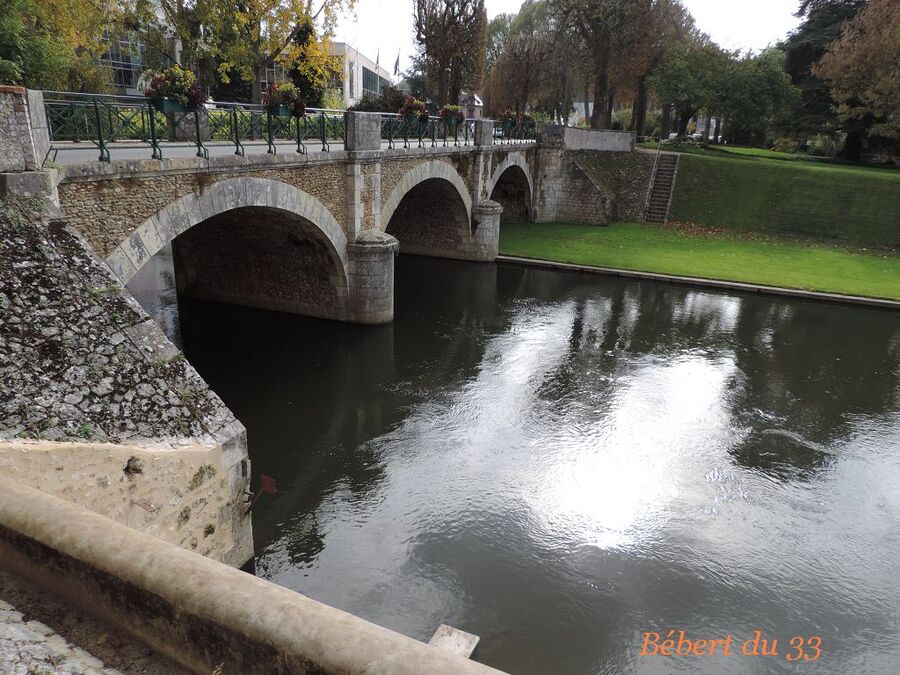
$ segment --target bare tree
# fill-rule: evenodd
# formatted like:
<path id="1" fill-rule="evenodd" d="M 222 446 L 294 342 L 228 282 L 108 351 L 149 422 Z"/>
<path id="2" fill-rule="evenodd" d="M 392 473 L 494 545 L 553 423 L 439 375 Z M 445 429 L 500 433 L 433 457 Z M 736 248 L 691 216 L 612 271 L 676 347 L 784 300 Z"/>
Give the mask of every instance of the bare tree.
<path id="1" fill-rule="evenodd" d="M 484 70 L 487 26 L 487 17 L 483 0 L 415 0 L 414 9 L 415 36 L 425 61 L 426 75 L 434 92 L 439 106 L 448 103 L 457 104 L 463 88 L 476 88 L 480 86 Z"/>

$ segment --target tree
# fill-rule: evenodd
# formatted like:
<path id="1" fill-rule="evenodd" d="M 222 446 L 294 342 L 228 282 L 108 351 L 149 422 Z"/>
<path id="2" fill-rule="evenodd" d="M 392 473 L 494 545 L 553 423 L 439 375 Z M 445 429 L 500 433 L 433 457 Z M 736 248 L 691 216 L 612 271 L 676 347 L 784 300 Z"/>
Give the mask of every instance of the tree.
<path id="1" fill-rule="evenodd" d="M 788 116 L 799 98 L 799 91 L 791 83 L 789 75 L 784 71 L 784 54 L 776 49 L 768 49 L 757 55 L 749 54 L 731 63 L 723 86 L 724 90 L 717 101 L 718 106 L 713 112 L 725 115 L 727 119 L 726 136 L 731 143 L 750 145 L 764 145 L 774 129 Z"/>
<path id="2" fill-rule="evenodd" d="M 437 105 L 456 104 L 463 89 L 476 89 L 480 87 L 484 72 L 487 31 L 487 16 L 483 0 L 414 0 L 414 15 L 415 38 L 423 58 L 430 89 L 434 91 Z"/>
<path id="3" fill-rule="evenodd" d="M 222 8 L 216 0 L 130 0 L 123 3 L 125 28 L 138 34 L 148 50 L 151 64 L 158 67 L 168 67 L 175 64 L 196 72 L 202 58 L 209 55 L 208 36 L 217 14 Z"/>
<path id="4" fill-rule="evenodd" d="M 634 97 L 632 104 L 632 116 L 628 127 L 642 136 L 645 132 L 648 97 L 647 78 L 660 67 L 667 53 L 679 43 L 695 32 L 693 18 L 679 0 L 635 0 L 636 21 L 634 22 L 635 32 L 626 62 L 626 72 L 633 80 Z"/>
<path id="5" fill-rule="evenodd" d="M 823 133 L 836 133 L 841 127 L 835 111 L 835 105 L 827 84 L 812 72 L 830 44 L 840 37 L 843 24 L 853 18 L 865 4 L 866 0 L 803 0 L 797 15 L 804 19 L 799 27 L 779 46 L 785 55 L 785 69 L 791 77 L 792 83 L 800 89 L 800 98 L 790 121 L 784 130 L 797 137 L 803 146 L 809 137 Z M 861 131 L 851 129 L 848 135 L 848 142 L 852 145 L 856 143 L 850 136 L 857 136 L 861 142 Z"/>
<path id="6" fill-rule="evenodd" d="M 303 76 L 315 83 L 326 83 L 335 68 L 335 61 L 329 52 L 329 41 L 333 33 L 338 14 L 355 6 L 355 0 L 316 0 L 318 4 L 314 4 L 314 0 L 245 0 L 236 6 L 229 0 L 217 0 L 220 10 L 210 38 L 211 51 L 219 61 L 217 69 L 221 80 L 227 84 L 234 78 L 253 83 L 252 102 L 260 102 L 266 70 L 278 64 Z M 297 43 L 296 38 L 311 25 L 321 25 L 321 33 L 319 38 Z"/>
<path id="7" fill-rule="evenodd" d="M 869 135 L 900 140 L 900 7 L 895 0 L 872 0 L 854 18 L 844 23 L 840 37 L 830 44 L 821 60 L 812 70 L 813 76 L 820 78 L 828 84 L 832 97 L 837 104 L 837 116 L 844 122 L 867 122 L 872 124 L 868 131 Z"/>
<path id="8" fill-rule="evenodd" d="M 110 2 L 96 2 L 92 0 L 0 0 L 0 81 L 41 89 L 71 89 L 83 91 L 103 91 L 108 87 L 110 79 L 108 71 L 100 64 L 100 58 L 109 46 L 103 37 L 105 28 L 115 26 L 119 18 L 115 5 Z"/>
<path id="9" fill-rule="evenodd" d="M 611 73 L 623 63 L 627 57 L 631 40 L 638 31 L 641 14 L 638 5 L 630 0 L 552 0 L 552 6 L 560 24 L 570 30 L 571 37 L 577 37 L 590 57 L 590 75 L 593 82 L 593 110 L 590 117 L 591 128 L 609 127 L 612 104 Z"/>
<path id="10" fill-rule="evenodd" d="M 726 54 L 704 35 L 674 48 L 663 64 L 648 81 L 664 105 L 673 105 L 676 117 L 676 130 L 679 135 L 685 135 L 690 121 L 699 110 L 713 107 L 720 96 L 722 82 L 725 78 L 724 70 L 728 60 Z M 753 95 L 749 92 L 743 93 L 748 96 Z"/>

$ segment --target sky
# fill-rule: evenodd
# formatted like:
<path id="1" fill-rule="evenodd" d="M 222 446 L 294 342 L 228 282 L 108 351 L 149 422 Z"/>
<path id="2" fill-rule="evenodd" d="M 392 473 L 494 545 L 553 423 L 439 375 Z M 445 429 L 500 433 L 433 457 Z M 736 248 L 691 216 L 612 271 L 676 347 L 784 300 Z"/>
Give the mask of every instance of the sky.
<path id="1" fill-rule="evenodd" d="M 694 17 L 699 28 L 711 36 L 714 41 L 728 49 L 759 50 L 780 40 L 797 25 L 798 19 L 793 15 L 799 4 L 798 0 L 682 0 Z M 335 39 L 342 42 L 349 42 L 367 57 L 379 60 L 380 65 L 392 72 L 399 50 L 401 71 L 407 68 L 414 50 L 412 12 L 413 0 L 357 0 L 356 18 L 344 17 L 339 22 Z M 523 0 L 485 0 L 489 19 L 500 13 L 516 13 Z"/>

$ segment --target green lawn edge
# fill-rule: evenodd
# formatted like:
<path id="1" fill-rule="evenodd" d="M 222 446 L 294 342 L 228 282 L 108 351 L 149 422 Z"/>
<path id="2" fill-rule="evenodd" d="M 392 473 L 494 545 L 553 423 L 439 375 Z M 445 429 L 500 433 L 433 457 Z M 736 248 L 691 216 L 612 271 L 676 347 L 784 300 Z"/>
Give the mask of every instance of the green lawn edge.
<path id="1" fill-rule="evenodd" d="M 500 254 L 630 271 L 658 273 L 892 300 L 900 300 L 900 255 L 883 251 L 872 251 L 818 242 L 777 238 L 749 237 L 728 233 L 718 235 L 694 234 L 667 227 L 642 223 L 616 223 L 604 226 L 557 223 L 503 224 L 500 234 Z"/>

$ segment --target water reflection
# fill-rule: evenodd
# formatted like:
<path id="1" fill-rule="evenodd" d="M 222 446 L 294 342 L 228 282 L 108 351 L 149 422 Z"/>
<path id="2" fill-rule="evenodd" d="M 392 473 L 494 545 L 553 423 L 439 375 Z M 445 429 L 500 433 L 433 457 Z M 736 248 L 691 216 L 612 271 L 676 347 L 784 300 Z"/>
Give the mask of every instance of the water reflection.
<path id="1" fill-rule="evenodd" d="M 261 503 L 254 519 L 259 571 L 270 579 L 423 640 L 443 621 L 482 635 L 479 659 L 514 673 L 788 672 L 784 659 L 657 660 L 638 657 L 641 631 L 678 627 L 700 637 L 749 636 L 758 628 L 783 640 L 795 635 L 821 635 L 827 646 L 820 672 L 889 672 L 900 655 L 897 617 L 900 531 L 900 317 L 890 313 L 524 269 L 401 257 L 397 274 L 396 321 L 387 327 L 359 327 L 198 302 L 181 302 L 186 354 L 248 427 L 254 469 L 279 478 L 278 498 Z"/>

